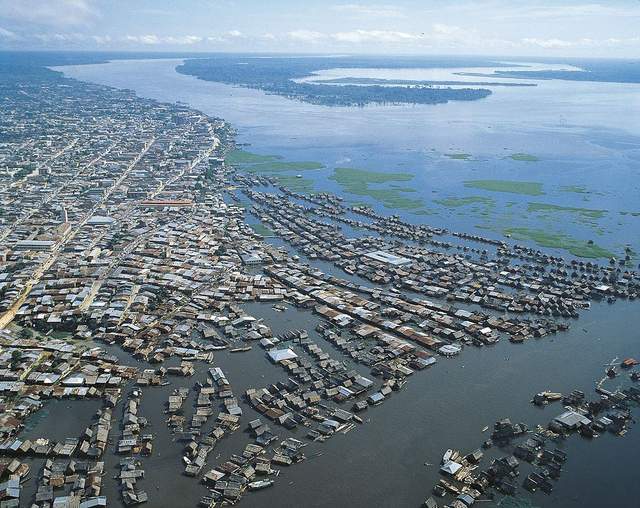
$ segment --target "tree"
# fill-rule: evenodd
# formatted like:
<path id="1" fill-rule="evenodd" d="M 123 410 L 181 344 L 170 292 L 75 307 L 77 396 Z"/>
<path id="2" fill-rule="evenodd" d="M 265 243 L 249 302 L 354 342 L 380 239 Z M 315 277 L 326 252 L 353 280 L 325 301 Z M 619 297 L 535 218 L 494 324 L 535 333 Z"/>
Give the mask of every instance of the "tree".
<path id="1" fill-rule="evenodd" d="M 20 362 L 22 358 L 22 351 L 17 349 L 12 351 L 11 356 L 11 364 L 12 368 L 15 368 Z"/>

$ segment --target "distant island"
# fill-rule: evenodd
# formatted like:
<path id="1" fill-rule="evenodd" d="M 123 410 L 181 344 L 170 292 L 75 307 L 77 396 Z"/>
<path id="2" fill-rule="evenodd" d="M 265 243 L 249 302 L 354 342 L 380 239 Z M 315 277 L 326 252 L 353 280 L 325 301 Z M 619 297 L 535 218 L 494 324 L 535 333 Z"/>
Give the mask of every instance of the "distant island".
<path id="1" fill-rule="evenodd" d="M 558 80 L 621 83 L 640 83 L 640 62 L 631 60 L 626 61 L 581 59 L 566 59 L 562 62 L 568 62 L 579 70 L 554 70 L 550 69 L 540 70 L 528 70 L 524 66 L 522 70 L 504 69 L 497 68 L 493 73 L 471 72 L 461 72 L 457 74 L 461 76 L 483 78 L 512 78 L 532 80 L 546 80 L 553 79 Z"/>
<path id="2" fill-rule="evenodd" d="M 368 85 L 374 85 L 378 84 L 387 86 L 391 85 L 406 86 L 444 86 L 453 85 L 458 86 L 462 85 L 471 86 L 489 86 L 520 87 L 534 87 L 538 85 L 534 83 L 518 83 L 506 82 L 484 81 L 468 82 L 449 80 L 438 81 L 434 80 L 412 80 L 394 79 L 355 77 L 345 77 L 343 78 L 338 78 L 322 80 L 320 84 L 333 84 L 340 85 L 345 84 Z"/>
<path id="3" fill-rule="evenodd" d="M 213 58 L 189 59 L 176 68 L 177 72 L 194 76 L 200 79 L 262 90 L 264 92 L 310 103 L 329 106 L 363 106 L 369 104 L 438 104 L 453 101 L 468 101 L 481 99 L 491 95 L 491 90 L 482 88 L 434 88 L 428 84 L 419 84 L 413 87 L 401 86 L 383 86 L 379 84 L 368 86 L 360 86 L 356 84 L 347 84 L 339 86 L 313 83 L 300 83 L 293 80 L 308 76 L 322 69 L 340 67 L 366 67 L 371 64 L 366 60 L 361 61 L 351 58 L 326 58 L 322 59 L 306 58 L 248 58 L 244 57 L 230 58 L 211 57 Z"/>

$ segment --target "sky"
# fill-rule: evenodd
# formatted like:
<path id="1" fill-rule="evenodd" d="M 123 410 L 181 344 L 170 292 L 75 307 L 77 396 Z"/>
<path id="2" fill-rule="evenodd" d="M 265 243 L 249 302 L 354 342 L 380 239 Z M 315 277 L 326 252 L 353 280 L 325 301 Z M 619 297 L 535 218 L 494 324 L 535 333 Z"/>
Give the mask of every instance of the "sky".
<path id="1" fill-rule="evenodd" d="M 302 0 L 0 0 L 0 50 L 57 50 L 239 52 L 422 54 L 464 54 L 640 58 L 640 0 L 608 0 L 600 2 L 585 0 L 385 0 L 378 1 Z"/>

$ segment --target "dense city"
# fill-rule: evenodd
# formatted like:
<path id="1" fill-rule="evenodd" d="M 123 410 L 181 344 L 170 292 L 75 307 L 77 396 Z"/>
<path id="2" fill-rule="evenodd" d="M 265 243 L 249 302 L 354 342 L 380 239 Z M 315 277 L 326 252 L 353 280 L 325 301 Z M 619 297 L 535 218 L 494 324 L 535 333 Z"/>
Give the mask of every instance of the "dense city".
<path id="1" fill-rule="evenodd" d="M 595 301 L 613 303 L 640 297 L 640 277 L 628 257 L 603 263 L 561 258 L 528 246 L 405 221 L 327 193 L 302 194 L 283 186 L 272 176 L 240 171 L 225 160 L 236 148 L 232 126 L 180 104 L 165 104 L 139 98 L 132 92 L 83 83 L 44 70 L 26 80 L 0 80 L 0 433 L 0 506 L 74 507 L 127 506 L 158 502 L 164 490 L 192 483 L 193 506 L 211 507 L 240 502 L 242 497 L 286 481 L 287 468 L 323 453 L 323 442 L 366 426 L 378 407 L 416 377 L 471 348 L 490 348 L 500 340 L 520 343 L 563 335 Z M 547 427 L 530 430 L 505 418 L 496 422 L 491 438 L 475 451 L 446 450 L 440 464 L 441 482 L 425 488 L 425 506 L 467 508 L 474 503 L 521 490 L 551 492 L 567 457 L 553 443 L 577 433 L 588 439 L 607 432 L 624 436 L 639 398 L 637 361 L 630 357 L 611 363 L 594 394 L 545 392 L 532 395 L 537 405 L 563 401 Z M 290 329 L 280 317 L 294 312 L 300 325 Z M 611 379 L 624 380 L 623 388 L 606 384 Z"/>

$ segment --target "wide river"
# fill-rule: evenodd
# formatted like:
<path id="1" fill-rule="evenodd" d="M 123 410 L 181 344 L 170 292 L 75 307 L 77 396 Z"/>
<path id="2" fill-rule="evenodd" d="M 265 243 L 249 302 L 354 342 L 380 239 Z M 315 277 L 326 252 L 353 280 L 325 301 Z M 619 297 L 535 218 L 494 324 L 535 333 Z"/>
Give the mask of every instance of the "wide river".
<path id="1" fill-rule="evenodd" d="M 312 175 L 320 189 L 341 191 L 328 177 L 336 165 L 383 171 L 409 171 L 416 175 L 412 184 L 434 214 L 420 217 L 404 211 L 406 218 L 470 232 L 478 226 L 513 226 L 546 228 L 584 240 L 593 236 L 598 243 L 617 252 L 628 243 L 640 251 L 639 218 L 625 212 L 639 212 L 640 115 L 629 114 L 640 105 L 638 85 L 552 81 L 539 82 L 537 88 L 495 87 L 494 94 L 485 100 L 430 106 L 376 106 L 361 108 L 332 108 L 301 103 L 256 91 L 203 81 L 174 72 L 177 60 L 124 61 L 59 68 L 69 77 L 135 91 L 140 96 L 171 102 L 181 101 L 206 113 L 226 119 L 238 130 L 238 142 L 250 144 L 249 151 L 280 155 L 289 160 L 320 161 L 328 168 Z M 535 393 L 546 389 L 565 392 L 580 388 L 593 398 L 594 381 L 603 377 L 604 365 L 616 357 L 640 356 L 638 303 L 621 301 L 614 305 L 596 304 L 573 324 L 569 332 L 515 346 L 504 340 L 492 348 L 466 348 L 458 358 L 440 361 L 432 370 L 414 375 L 406 387 L 367 415 L 371 421 L 346 435 L 340 434 L 313 450 L 308 461 L 283 471 L 275 487 L 242 498 L 241 506 L 389 506 L 420 506 L 438 479 L 438 462 L 447 447 L 473 451 L 489 436 L 481 430 L 504 416 L 531 425 L 544 424 L 563 410 L 558 404 L 539 409 L 528 402 Z M 561 444 L 570 457 L 552 495 L 532 494 L 533 506 L 564 507 L 638 506 L 637 452 L 640 448 L 640 432 L 634 427 L 623 439 L 608 435 L 589 441 L 574 437 Z M 162 407 L 167 395 L 150 393 L 144 400 L 149 413 L 158 412 L 155 433 L 167 441 L 167 453 L 154 459 L 155 472 L 148 466 L 150 506 L 194 506 L 204 489 L 179 474 L 179 450 L 169 452 L 170 436 L 163 436 Z M 496 205 L 486 213 L 437 205 L 432 199 L 478 195 L 480 191 L 463 186 L 470 179 L 508 179 L 543 183 L 545 195 L 538 197 L 493 192 Z M 239 395 L 244 387 L 264 383 L 260 372 L 272 372 L 259 350 L 245 355 L 220 354 L 217 359 Z M 255 304 L 249 311 L 274 325 L 274 333 L 286 328 L 314 328 L 312 314 L 291 310 L 281 315 Z M 529 200 L 605 211 L 597 224 L 585 223 L 578 212 L 539 217 L 527 212 Z M 534 154 L 538 162 L 517 161 L 505 156 L 505 152 Z M 454 160 L 446 154 L 469 153 L 472 160 Z M 111 500 L 119 497 L 114 485 L 106 488 Z M 242 451 L 226 449 L 239 442 L 224 443 L 223 453 Z M 371 202 L 381 211 L 395 214 L 378 203 Z M 583 193 L 565 190 L 581 186 Z M 323 345 L 335 357 L 338 353 Z"/>
<path id="2" fill-rule="evenodd" d="M 494 94 L 483 100 L 412 106 L 327 107 L 299 102 L 249 89 L 204 81 L 174 71 L 180 60 L 118 61 L 106 64 L 60 67 L 70 77 L 134 90 L 142 96 L 170 102 L 181 101 L 232 123 L 238 129 L 238 142 L 250 144 L 249 151 L 282 156 L 287 160 L 321 162 L 327 169 L 304 172 L 304 177 L 314 181 L 317 189 L 341 193 L 341 187 L 329 178 L 337 166 L 389 172 L 410 173 L 414 178 L 397 186 L 403 197 L 424 202 L 419 210 L 384 209 L 383 204 L 365 196 L 347 196 L 358 202 L 366 201 L 384 213 L 399 213 L 409 220 L 500 238 L 505 230 L 517 228 L 533 246 L 538 234 L 555 235 L 561 244 L 591 240 L 619 258 L 628 244 L 640 254 L 640 235 L 629 235 L 640 230 L 640 85 L 553 80 L 525 80 L 536 87 L 491 87 Z M 465 81 L 471 78 L 458 74 L 466 69 L 336 69 L 321 72 L 314 78 L 359 77 L 414 80 L 432 79 Z M 465 186 L 465 182 L 482 180 L 539 182 L 541 191 L 538 195 L 498 192 Z M 491 78 L 472 78 L 478 81 L 523 83 L 522 80 Z M 513 160 L 515 154 L 531 155 L 538 160 Z M 556 250 L 557 254 L 566 255 L 568 251 Z"/>

